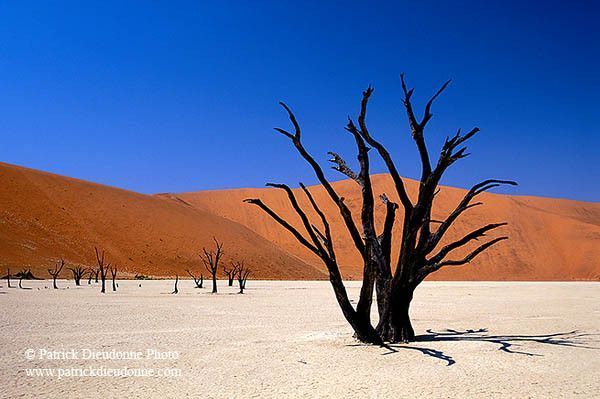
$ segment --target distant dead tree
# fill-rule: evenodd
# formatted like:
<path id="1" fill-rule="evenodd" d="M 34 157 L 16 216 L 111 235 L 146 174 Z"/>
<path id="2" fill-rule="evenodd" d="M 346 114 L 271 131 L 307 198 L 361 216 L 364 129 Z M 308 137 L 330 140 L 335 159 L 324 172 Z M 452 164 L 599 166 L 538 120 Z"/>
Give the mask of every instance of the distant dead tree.
<path id="1" fill-rule="evenodd" d="M 243 261 L 238 263 L 237 272 L 237 278 L 239 285 L 239 290 L 240 288 L 239 294 L 243 294 L 246 284 L 246 282 L 251 271 L 249 268 L 245 267 Z"/>
<path id="2" fill-rule="evenodd" d="M 118 273 L 117 265 L 110 267 L 110 271 L 112 278 L 112 288 L 113 292 L 117 290 L 116 279 L 117 271 Z"/>
<path id="3" fill-rule="evenodd" d="M 227 277 L 228 281 L 228 286 L 233 286 L 233 283 L 236 277 L 239 265 L 236 262 L 232 261 L 231 264 L 231 269 L 228 269 L 224 264 L 223 269 L 223 270 Z"/>
<path id="4" fill-rule="evenodd" d="M 462 135 L 460 130 L 444 141 L 437 163 L 432 163 L 425 139 L 425 127 L 432 117 L 431 108 L 433 102 L 451 82 L 444 83 L 425 105 L 423 118 L 419 120 L 413 109 L 412 98 L 414 90 L 407 87 L 401 74 L 401 84 L 404 95 L 403 103 L 411 133 L 420 157 L 421 173 L 418 196 L 411 199 L 389 152 L 368 130 L 366 120 L 368 102 L 373 90 L 370 86 L 363 92 L 357 126 L 350 117 L 346 128 L 357 145 L 359 171 L 355 172 L 339 154 L 330 152 L 333 168 L 355 182 L 361 194 L 361 209 L 359 217 L 353 218 L 351 210 L 341 196 L 327 179 L 321 167 L 305 148 L 301 140 L 301 129 L 294 114 L 286 104 L 280 103 L 287 113 L 293 127 L 293 133 L 280 128 L 275 129 L 290 140 L 299 154 L 310 166 L 330 199 L 337 208 L 351 239 L 363 261 L 363 276 L 359 299 L 355 308 L 350 301 L 343 282 L 335 252 L 329 221 L 307 188 L 300 183 L 301 189 L 321 223 L 319 227 L 311 221 L 296 199 L 296 193 L 284 184 L 266 184 L 284 190 L 306 233 L 299 231 L 259 199 L 246 199 L 245 202 L 256 205 L 294 236 L 298 241 L 321 259 L 329 273 L 329 278 L 342 313 L 353 329 L 358 340 L 369 343 L 414 341 L 415 337 L 409 314 L 409 309 L 415 289 L 428 275 L 444 267 L 465 265 L 474 260 L 476 256 L 500 241 L 507 240 L 506 236 L 496 237 L 471 249 L 466 256 L 448 259 L 452 252 L 483 237 L 507 223 L 491 223 L 470 232 L 456 241 L 442 240 L 453 223 L 466 211 L 483 203 L 473 201 L 479 194 L 504 184 L 517 185 L 512 181 L 490 179 L 474 185 L 450 214 L 441 220 L 432 219 L 433 201 L 439 190 L 438 186 L 443 174 L 452 164 L 468 155 L 463 144 L 479 131 L 477 127 Z M 390 193 L 393 201 L 384 192 L 379 196 L 386 209 L 385 219 L 380 231 L 376 230 L 374 212 L 375 197 L 370 176 L 370 153 L 371 148 L 381 157 L 393 180 L 395 193 Z M 392 238 L 398 199 L 403 209 L 401 237 Z M 375 289 L 379 321 L 375 328 L 371 322 L 371 309 Z M 395 241 L 399 248 L 397 260 L 392 268 L 392 245 Z M 360 220 L 361 232 L 355 220 Z"/>
<path id="5" fill-rule="evenodd" d="M 72 268 L 68 268 L 72 273 L 76 286 L 80 286 L 81 284 L 80 283 L 83 276 L 86 270 L 86 269 L 81 266 L 77 266 Z"/>
<path id="6" fill-rule="evenodd" d="M 95 271 L 93 269 L 89 269 L 89 272 L 88 285 L 91 285 L 92 280 L 95 274 Z"/>
<path id="7" fill-rule="evenodd" d="M 105 253 L 103 249 L 100 255 L 100 253 L 95 246 L 95 253 L 98 265 L 98 270 L 96 270 L 96 278 L 100 272 L 101 284 L 101 293 L 106 293 L 105 285 L 107 273 L 110 267 L 110 263 L 105 263 Z"/>
<path id="8" fill-rule="evenodd" d="M 55 268 L 53 269 L 48 268 L 48 272 L 53 278 L 53 287 L 54 289 L 58 289 L 58 287 L 56 281 L 58 276 L 62 270 L 65 264 L 65 263 L 64 259 L 60 259 L 56 264 Z"/>
<path id="9" fill-rule="evenodd" d="M 95 276 L 95 283 L 98 283 L 99 282 L 98 278 L 99 278 L 100 269 L 96 268 L 94 272 Z"/>
<path id="10" fill-rule="evenodd" d="M 29 278 L 29 276 L 33 277 L 33 275 L 30 269 L 22 269 L 22 271 L 16 274 L 19 278 L 19 283 L 18 285 L 20 289 L 32 289 L 30 288 L 24 288 L 22 285 L 22 280 L 25 279 Z"/>
<path id="11" fill-rule="evenodd" d="M 195 288 L 203 288 L 203 276 L 202 272 L 198 278 L 189 270 L 187 268 L 186 271 L 194 281 L 195 285 Z"/>
<path id="12" fill-rule="evenodd" d="M 223 244 L 219 243 L 217 239 L 213 237 L 216 246 L 214 252 L 213 250 L 209 251 L 205 248 L 203 248 L 203 254 L 201 254 L 201 258 L 204 265 L 208 272 L 211 273 L 212 279 L 212 293 L 217 293 L 217 282 L 216 275 L 219 267 L 219 263 L 223 255 Z"/>
<path id="13" fill-rule="evenodd" d="M 178 292 L 178 275 L 176 275 L 176 279 L 174 285 L 174 289 L 172 293 L 170 294 L 178 294 L 179 290 Z"/>
<path id="14" fill-rule="evenodd" d="M 7 282 L 8 288 L 14 288 L 11 286 L 11 282 L 10 278 L 11 276 L 10 272 L 10 268 L 7 268 L 7 274 L 6 279 L 7 277 Z"/>

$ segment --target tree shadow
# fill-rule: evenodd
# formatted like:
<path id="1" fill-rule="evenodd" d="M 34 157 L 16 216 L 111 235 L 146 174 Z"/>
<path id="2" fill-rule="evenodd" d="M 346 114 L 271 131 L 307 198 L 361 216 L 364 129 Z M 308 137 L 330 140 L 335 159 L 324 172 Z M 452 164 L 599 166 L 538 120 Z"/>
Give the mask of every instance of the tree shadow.
<path id="1" fill-rule="evenodd" d="M 556 346 L 575 347 L 589 349 L 600 349 L 597 347 L 589 346 L 591 337 L 600 335 L 587 333 L 576 330 L 551 334 L 529 335 L 489 335 L 487 329 L 483 328 L 476 330 L 469 329 L 464 331 L 460 331 L 449 329 L 439 332 L 429 329 L 426 334 L 416 336 L 416 341 L 421 342 L 436 342 L 465 341 L 488 342 L 499 345 L 498 350 L 508 353 L 525 355 L 530 356 L 543 356 L 543 355 L 513 348 L 514 345 L 518 346 L 523 343 L 533 343 Z"/>
<path id="2" fill-rule="evenodd" d="M 592 338 L 600 335 L 600 334 L 585 333 L 577 330 L 550 334 L 530 335 L 489 335 L 487 329 L 482 328 L 476 330 L 470 329 L 462 331 L 448 329 L 438 332 L 431 330 L 427 330 L 427 334 L 419 335 L 415 337 L 415 343 L 424 342 L 452 342 L 461 341 L 486 342 L 498 345 L 498 350 L 508 353 L 529 356 L 544 356 L 541 354 L 514 348 L 527 343 L 557 346 L 572 347 L 588 349 L 600 349 L 600 347 L 590 346 L 595 340 Z M 401 350 L 414 350 L 419 352 L 426 356 L 436 358 L 445 361 L 447 366 L 451 366 L 456 363 L 453 357 L 439 350 L 418 346 L 413 346 L 413 344 L 385 344 L 381 346 L 388 350 L 381 355 L 388 355 L 397 353 Z M 363 344 L 355 344 L 354 346 L 359 346 Z"/>

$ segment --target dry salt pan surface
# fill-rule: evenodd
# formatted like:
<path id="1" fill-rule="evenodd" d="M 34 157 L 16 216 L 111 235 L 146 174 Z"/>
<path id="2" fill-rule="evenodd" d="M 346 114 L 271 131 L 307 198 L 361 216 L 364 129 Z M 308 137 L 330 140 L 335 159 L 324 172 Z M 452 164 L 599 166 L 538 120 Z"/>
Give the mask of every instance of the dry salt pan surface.
<path id="1" fill-rule="evenodd" d="M 387 348 L 358 345 L 342 317 L 328 282 L 276 282 L 250 281 L 244 296 L 220 281 L 220 292 L 214 296 L 209 289 L 193 289 L 193 281 L 180 281 L 178 295 L 171 295 L 173 281 L 119 281 L 119 292 L 100 295 L 97 285 L 76 287 L 69 281 L 59 281 L 60 290 L 53 290 L 49 281 L 23 282 L 31 290 L 8 289 L 4 280 L 0 289 L 0 357 L 0 397 L 96 397 L 159 398 L 302 397 L 354 397 L 367 398 L 396 397 L 598 397 L 600 390 L 600 283 L 534 283 L 430 282 L 418 288 L 412 309 L 413 322 L 421 342 Z M 93 372 L 138 373 L 130 376 L 82 376 Z M 357 297 L 359 284 L 348 282 L 350 295 Z M 139 375 L 152 372 L 162 375 L 153 377 Z"/>

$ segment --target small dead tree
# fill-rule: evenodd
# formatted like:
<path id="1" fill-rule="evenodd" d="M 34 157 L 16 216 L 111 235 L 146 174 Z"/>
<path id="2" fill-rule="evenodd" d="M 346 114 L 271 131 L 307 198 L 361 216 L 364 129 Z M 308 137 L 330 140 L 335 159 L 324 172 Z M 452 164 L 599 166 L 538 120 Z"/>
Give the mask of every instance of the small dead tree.
<path id="1" fill-rule="evenodd" d="M 94 277 L 95 273 L 96 272 L 92 269 L 89 270 L 88 285 L 91 285 L 93 277 Z"/>
<path id="2" fill-rule="evenodd" d="M 97 267 L 94 272 L 95 276 L 95 283 L 98 283 L 99 281 L 99 275 L 100 271 Z"/>
<path id="3" fill-rule="evenodd" d="M 509 237 L 498 236 L 470 249 L 466 256 L 452 257 L 453 251 L 462 249 L 507 223 L 491 223 L 472 231 L 455 241 L 445 239 L 445 234 L 459 217 L 469 209 L 483 204 L 474 200 L 479 194 L 501 185 L 517 185 L 513 181 L 490 179 L 474 185 L 464 196 L 455 209 L 442 220 L 432 219 L 432 209 L 442 176 L 451 165 L 468 155 L 464 143 L 480 131 L 477 127 L 462 135 L 461 130 L 445 139 L 436 163 L 432 163 L 425 139 L 425 127 L 432 117 L 431 108 L 434 101 L 446 88 L 451 81 L 446 82 L 426 103 L 422 120 L 415 114 L 412 103 L 413 89 L 408 89 L 402 74 L 401 84 L 404 95 L 403 103 L 412 137 L 416 145 L 421 165 L 421 175 L 416 198 L 411 199 L 389 151 L 368 130 L 366 120 L 368 102 L 374 90 L 370 87 L 363 92 L 358 119 L 358 127 L 349 117 L 346 128 L 356 143 L 359 172 L 354 172 L 342 157 L 334 152 L 330 152 L 333 168 L 355 183 L 360 194 L 360 214 L 355 217 L 344 199 L 327 179 L 320 164 L 311 156 L 302 143 L 300 126 L 291 109 L 285 103 L 280 103 L 287 113 L 293 128 L 292 132 L 279 128 L 274 129 L 289 139 L 302 158 L 309 164 L 327 195 L 335 206 L 363 263 L 363 280 L 356 308 L 350 301 L 338 266 L 329 221 L 307 188 L 300 184 L 303 193 L 320 223 L 312 223 L 298 202 L 294 190 L 284 184 L 266 184 L 284 190 L 304 230 L 299 230 L 258 199 L 246 199 L 245 202 L 256 205 L 296 238 L 298 242 L 320 258 L 327 269 L 334 294 L 344 316 L 353 329 L 358 340 L 368 343 L 399 342 L 413 341 L 415 337 L 409 314 L 409 310 L 415 289 L 427 276 L 444 267 L 453 267 L 468 264 L 484 251 Z M 385 218 L 382 226 L 376 231 L 374 211 L 375 195 L 370 174 L 370 156 L 374 153 L 379 156 L 387 168 L 393 182 L 393 199 L 401 204 L 403 212 L 401 236 L 392 238 L 398 205 L 383 192 L 379 195 L 385 207 Z M 379 319 L 375 327 L 371 321 L 371 309 L 375 293 Z M 392 253 L 397 253 L 399 257 L 392 262 Z M 391 250 L 396 241 L 397 251 Z"/>
<path id="4" fill-rule="evenodd" d="M 243 262 L 239 262 L 238 264 L 237 271 L 237 278 L 239 285 L 239 290 L 240 288 L 239 294 L 243 294 L 249 274 L 252 272 L 249 268 L 245 267 Z"/>
<path id="5" fill-rule="evenodd" d="M 178 294 L 179 290 L 178 292 L 178 284 L 179 278 L 178 280 L 178 275 L 176 275 L 176 279 L 174 284 L 174 288 L 173 292 L 170 293 L 173 294 Z"/>
<path id="6" fill-rule="evenodd" d="M 219 263 L 223 255 L 223 244 L 219 243 L 217 239 L 213 237 L 216 246 L 214 251 L 212 250 L 209 251 L 205 248 L 203 248 L 203 254 L 201 254 L 201 258 L 207 271 L 211 274 L 212 278 L 212 293 L 217 293 L 217 282 L 216 275 L 219 267 Z"/>
<path id="7" fill-rule="evenodd" d="M 57 283 L 56 282 L 57 278 L 61 272 L 65 264 L 65 263 L 64 259 L 60 259 L 56 264 L 54 269 L 48 269 L 48 273 L 53 277 L 53 287 L 54 289 L 58 289 Z"/>
<path id="8" fill-rule="evenodd" d="M 22 285 L 22 280 L 27 277 L 28 273 L 29 272 L 25 269 L 21 269 L 23 270 L 17 274 L 19 278 L 19 280 L 18 287 L 21 289 L 25 289 Z"/>
<path id="9" fill-rule="evenodd" d="M 239 265 L 238 262 L 231 261 L 231 269 L 228 269 L 224 264 L 223 269 L 223 270 L 227 277 L 228 281 L 228 286 L 233 286 L 233 283 L 236 277 Z"/>
<path id="10" fill-rule="evenodd" d="M 113 268 L 113 266 L 110 267 L 110 271 L 112 278 L 112 288 L 113 292 L 117 290 L 116 279 L 117 274 L 118 270 L 116 264 Z"/>
<path id="11" fill-rule="evenodd" d="M 190 270 L 186 269 L 186 271 L 194 281 L 195 285 L 195 288 L 203 288 L 203 275 L 202 272 L 198 278 L 195 276 L 193 274 Z"/>
<path id="12" fill-rule="evenodd" d="M 95 246 L 95 253 L 98 265 L 98 269 L 96 271 L 96 279 L 100 273 L 101 283 L 101 293 L 105 293 L 106 291 L 105 285 L 106 279 L 107 274 L 110 267 L 110 263 L 106 263 L 104 250 L 100 253 Z"/>
<path id="13" fill-rule="evenodd" d="M 7 268 L 7 274 L 6 279 L 7 277 L 7 282 L 8 288 L 14 288 L 11 286 L 11 282 L 10 278 L 11 276 L 10 272 L 10 268 Z"/>
<path id="14" fill-rule="evenodd" d="M 67 268 L 72 272 L 76 287 L 81 285 L 81 280 L 86 270 L 86 269 L 81 266 L 77 266 L 72 268 Z"/>

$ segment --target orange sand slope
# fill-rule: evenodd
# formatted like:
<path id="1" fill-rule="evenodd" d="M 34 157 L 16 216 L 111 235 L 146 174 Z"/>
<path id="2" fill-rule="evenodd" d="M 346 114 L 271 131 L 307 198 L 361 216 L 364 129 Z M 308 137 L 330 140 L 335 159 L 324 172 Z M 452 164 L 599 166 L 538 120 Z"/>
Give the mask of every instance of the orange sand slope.
<path id="1" fill-rule="evenodd" d="M 105 249 L 109 260 L 119 266 L 119 270 L 130 275 L 137 273 L 168 276 L 186 276 L 185 268 L 207 275 L 198 255 L 203 246 L 212 246 L 213 235 L 225 243 L 225 261 L 243 258 L 252 269 L 254 278 L 294 279 L 313 279 L 325 277 L 320 271 L 285 252 L 242 225 L 179 202 L 172 201 L 6 164 L 0 162 L 0 268 L 2 275 L 6 274 L 6 267 L 10 267 L 12 273 L 29 266 L 37 276 L 48 277 L 47 270 L 56 258 L 63 257 L 70 263 L 95 264 L 94 246 Z M 70 277 L 70 272 L 66 269 L 61 276 Z"/>
<path id="2" fill-rule="evenodd" d="M 213 235 L 224 242 L 228 260 L 244 258 L 254 271 L 254 278 L 289 279 L 314 279 L 327 278 L 324 269 L 317 259 L 300 245 L 286 232 L 255 207 L 241 202 L 244 198 L 259 197 L 298 227 L 300 222 L 291 211 L 286 198 L 278 189 L 243 189 L 149 196 L 6 164 L 0 163 L 0 267 L 16 270 L 29 266 L 39 276 L 47 276 L 46 270 L 56 258 L 63 257 L 72 263 L 94 264 L 93 246 L 105 248 L 111 261 L 116 262 L 121 270 L 131 275 L 138 273 L 163 276 L 184 275 L 187 268 L 204 273 L 198 254 L 203 246 L 210 246 Z M 457 238 L 486 223 L 505 220 L 511 224 L 503 229 L 511 238 L 478 257 L 471 265 L 444 269 L 431 276 L 438 280 L 600 280 L 600 204 L 551 199 L 485 194 L 480 197 L 486 205 L 468 211 L 455 225 L 449 238 Z M 313 193 L 331 220 L 337 254 L 345 278 L 361 278 L 358 257 L 332 204 L 320 187 L 312 187 Z M 433 218 L 442 218 L 450 212 L 464 194 L 464 190 L 444 187 L 438 195 Z M 350 207 L 356 210 L 360 203 L 355 182 L 342 181 L 334 184 Z M 373 176 L 376 192 L 395 198 L 391 181 L 387 175 Z M 407 180 L 408 191 L 414 199 L 417 187 L 415 182 Z M 384 207 L 378 203 L 376 211 L 381 225 Z"/>
<path id="3" fill-rule="evenodd" d="M 506 221 L 510 223 L 496 234 L 507 234 L 511 239 L 500 243 L 481 255 L 469 265 L 442 269 L 429 277 L 433 280 L 600 280 L 600 204 L 546 198 L 500 195 L 485 193 L 477 198 L 485 204 L 470 210 L 461 216 L 448 233 L 450 239 L 458 239 L 471 231 L 488 223 Z M 296 242 L 294 238 L 253 205 L 239 205 L 244 198 L 260 198 L 274 210 L 300 229 L 300 222 L 291 209 L 285 193 L 276 189 L 237 189 L 222 191 L 207 191 L 181 194 L 170 197 L 183 200 L 195 207 L 235 221 L 246 226 L 285 250 L 296 255 L 307 263 L 322 268 L 315 256 Z M 309 188 L 332 223 L 337 256 L 346 278 L 360 278 L 361 270 L 358 254 L 354 248 L 333 203 L 321 187 L 316 186 Z M 463 197 L 465 190 L 447 187 L 443 187 L 437 196 L 433 216 L 434 220 L 445 218 Z M 360 204 L 360 193 L 354 181 L 345 180 L 333 184 L 357 217 Z M 376 194 L 384 193 L 399 204 L 391 178 L 387 175 L 376 175 L 372 177 Z M 319 221 L 301 192 L 296 189 L 296 195 L 314 223 Z M 406 179 L 407 190 L 412 199 L 416 198 L 418 182 Z M 376 209 L 380 230 L 386 209 L 380 202 Z M 401 223 L 397 222 L 394 235 L 399 238 Z M 466 253 L 457 251 L 456 256 Z M 401 218 L 402 212 L 396 214 Z"/>

